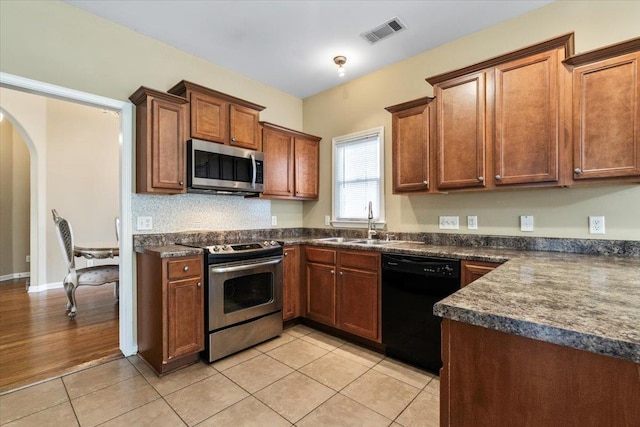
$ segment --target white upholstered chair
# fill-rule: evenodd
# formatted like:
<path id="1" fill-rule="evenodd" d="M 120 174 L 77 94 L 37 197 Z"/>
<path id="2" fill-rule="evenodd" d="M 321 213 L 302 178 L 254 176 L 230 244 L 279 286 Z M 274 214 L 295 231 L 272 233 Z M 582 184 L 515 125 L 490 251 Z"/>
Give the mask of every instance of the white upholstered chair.
<path id="1" fill-rule="evenodd" d="M 58 215 L 57 211 L 53 208 L 52 212 L 58 238 L 68 269 L 68 273 L 63 280 L 63 284 L 68 298 L 68 302 L 65 307 L 69 311 L 68 315 L 71 319 L 75 318 L 77 311 L 75 292 L 78 286 L 83 286 L 88 285 L 93 286 L 114 283 L 117 291 L 119 284 L 119 265 L 103 265 L 84 268 L 76 269 L 75 265 L 74 250 L 74 241 L 72 227 L 66 219 Z M 116 290 L 116 299 L 118 294 Z"/>

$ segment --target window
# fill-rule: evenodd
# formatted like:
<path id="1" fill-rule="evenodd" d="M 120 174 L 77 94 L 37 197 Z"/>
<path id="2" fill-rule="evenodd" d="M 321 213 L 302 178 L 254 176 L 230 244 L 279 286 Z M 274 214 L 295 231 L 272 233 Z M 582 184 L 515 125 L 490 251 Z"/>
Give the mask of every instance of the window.
<path id="1" fill-rule="evenodd" d="M 368 203 L 372 202 L 374 221 L 377 226 L 383 226 L 385 220 L 384 197 L 384 127 L 377 128 L 333 138 L 333 180 L 332 225 L 343 227 L 359 227 L 366 226 L 368 219 Z"/>

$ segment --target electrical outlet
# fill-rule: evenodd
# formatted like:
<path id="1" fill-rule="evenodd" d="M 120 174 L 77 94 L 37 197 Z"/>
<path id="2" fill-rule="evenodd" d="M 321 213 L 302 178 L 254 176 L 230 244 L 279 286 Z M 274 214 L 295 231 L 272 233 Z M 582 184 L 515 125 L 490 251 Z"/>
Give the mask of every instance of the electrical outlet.
<path id="1" fill-rule="evenodd" d="M 467 216 L 467 228 L 470 229 L 474 230 L 478 229 L 478 223 L 477 216 Z"/>
<path id="2" fill-rule="evenodd" d="M 137 230 L 139 231 L 152 230 L 153 228 L 152 221 L 152 217 L 137 217 Z"/>
<path id="3" fill-rule="evenodd" d="M 521 231 L 531 232 L 534 231 L 534 217 L 529 215 L 528 216 L 522 215 L 524 216 L 520 216 L 520 227 Z"/>
<path id="4" fill-rule="evenodd" d="M 271 216 L 271 224 L 272 226 L 276 226 L 277 224 L 277 216 Z"/>
<path id="5" fill-rule="evenodd" d="M 331 219 L 330 215 L 325 215 L 325 226 L 329 226 L 331 221 Z"/>
<path id="6" fill-rule="evenodd" d="M 29 263 L 30 263 L 30 255 L 26 255 L 26 262 Z"/>
<path id="7" fill-rule="evenodd" d="M 439 228 L 442 229 L 459 229 L 459 217 L 457 216 L 439 216 Z"/>
<path id="8" fill-rule="evenodd" d="M 589 216 L 589 233 L 592 234 L 605 234 L 605 217 L 603 216 Z"/>

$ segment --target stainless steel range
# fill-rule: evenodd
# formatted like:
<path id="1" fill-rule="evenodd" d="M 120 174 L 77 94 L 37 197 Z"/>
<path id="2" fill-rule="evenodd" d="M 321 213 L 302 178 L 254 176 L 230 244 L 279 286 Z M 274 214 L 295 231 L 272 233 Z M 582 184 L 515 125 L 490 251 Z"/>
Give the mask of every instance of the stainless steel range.
<path id="1" fill-rule="evenodd" d="M 205 246 L 187 245 L 201 247 L 205 250 L 205 281 L 208 285 L 205 289 L 205 347 L 204 356 L 207 361 L 211 362 L 276 336 L 282 332 L 283 256 L 282 244 L 274 241 L 256 242 Z"/>

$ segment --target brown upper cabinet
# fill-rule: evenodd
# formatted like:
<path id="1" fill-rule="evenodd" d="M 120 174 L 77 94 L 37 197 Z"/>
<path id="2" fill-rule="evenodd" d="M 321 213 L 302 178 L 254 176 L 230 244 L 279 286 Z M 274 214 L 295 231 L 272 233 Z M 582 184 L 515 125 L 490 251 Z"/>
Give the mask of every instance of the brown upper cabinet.
<path id="1" fill-rule="evenodd" d="M 265 107 L 183 80 L 170 89 L 169 93 L 185 97 L 190 103 L 190 125 L 188 133 L 191 138 L 199 139 L 261 151 L 259 129 L 259 114 Z"/>
<path id="2" fill-rule="evenodd" d="M 573 53 L 573 33 L 565 35 L 458 70 L 431 77 L 426 80 L 434 86 L 436 101 L 435 163 L 438 191 L 481 188 L 492 189 L 500 187 L 519 186 L 563 185 L 560 167 L 565 157 L 562 130 L 566 76 L 560 62 Z"/>
<path id="3" fill-rule="evenodd" d="M 573 182 L 609 181 L 613 178 L 626 180 L 639 181 L 640 171 L 640 37 L 631 40 L 573 56 L 564 61 L 571 69 L 573 87 L 572 122 L 571 128 L 573 145 Z"/>
<path id="4" fill-rule="evenodd" d="M 188 101 L 184 98 L 144 87 L 141 87 L 128 98 L 136 105 L 136 193 L 178 194 L 186 192 L 185 179 L 185 142 L 187 135 Z"/>
<path id="5" fill-rule="evenodd" d="M 430 165 L 432 154 L 432 132 L 435 115 L 435 104 L 432 108 L 433 97 L 426 97 L 384 108 L 392 114 L 392 153 L 393 193 L 425 192 L 433 188 L 432 169 Z"/>
<path id="6" fill-rule="evenodd" d="M 262 196 L 268 198 L 303 200 L 317 200 L 319 192 L 319 143 L 322 138 L 285 128 L 268 122 L 260 122 L 262 131 L 262 150 L 264 154 L 264 192 Z"/>

